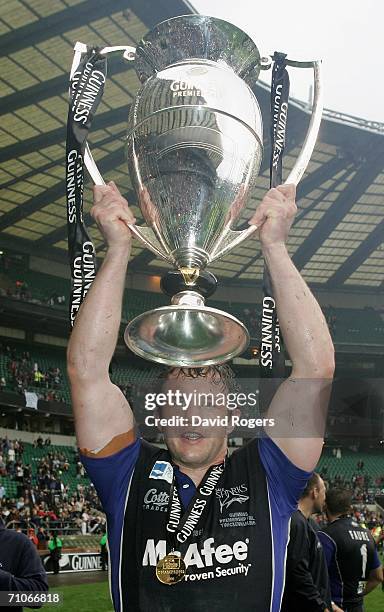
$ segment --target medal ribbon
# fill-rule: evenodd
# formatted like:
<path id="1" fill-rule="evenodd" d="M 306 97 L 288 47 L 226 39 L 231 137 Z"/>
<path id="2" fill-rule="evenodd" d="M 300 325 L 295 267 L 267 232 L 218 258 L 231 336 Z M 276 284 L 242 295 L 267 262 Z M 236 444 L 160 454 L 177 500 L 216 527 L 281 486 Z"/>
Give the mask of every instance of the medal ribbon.
<path id="1" fill-rule="evenodd" d="M 167 521 L 167 535 L 172 551 L 176 550 L 177 546 L 186 542 L 189 538 L 198 524 L 205 510 L 219 480 L 224 470 L 225 465 L 225 461 L 220 464 L 212 466 L 208 469 L 194 495 L 190 503 L 190 509 L 183 514 L 182 511 L 182 506 L 177 489 L 175 475 L 173 478 L 169 497 L 169 501 Z"/>
<path id="2" fill-rule="evenodd" d="M 271 97 L 271 122 L 270 129 L 271 147 L 270 170 L 270 187 L 276 187 L 282 183 L 282 165 L 286 136 L 286 127 L 288 108 L 289 86 L 289 77 L 286 67 L 286 54 L 275 52 L 272 76 Z M 261 320 L 261 341 L 259 366 L 261 379 L 266 378 L 282 379 L 285 375 L 285 352 L 282 342 L 270 275 L 265 265 L 263 277 L 263 296 Z M 261 385 L 260 393 L 261 407 L 262 411 L 267 408 L 280 381 L 276 381 L 276 384 Z"/>
<path id="3" fill-rule="evenodd" d="M 66 190 L 67 212 L 68 246 L 71 274 L 70 317 L 70 323 L 72 328 L 77 313 L 96 274 L 96 256 L 95 249 L 83 221 L 84 158 L 85 147 L 87 138 L 93 119 L 102 97 L 106 78 L 106 58 L 100 55 L 97 49 L 92 49 L 83 55 L 78 67 L 74 73 L 70 83 L 66 147 Z"/>

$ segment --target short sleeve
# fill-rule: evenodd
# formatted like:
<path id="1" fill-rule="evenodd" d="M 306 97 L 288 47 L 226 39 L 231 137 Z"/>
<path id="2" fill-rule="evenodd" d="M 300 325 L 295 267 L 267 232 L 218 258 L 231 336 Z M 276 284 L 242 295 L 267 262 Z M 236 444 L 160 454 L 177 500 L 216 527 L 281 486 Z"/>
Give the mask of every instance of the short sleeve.
<path id="1" fill-rule="evenodd" d="M 286 456 L 274 442 L 270 437 L 264 437 L 259 439 L 259 453 L 262 464 L 266 473 L 269 490 L 281 515 L 290 515 L 297 509 L 297 505 L 301 495 L 312 473 L 303 470 L 294 465 Z"/>
<path id="2" fill-rule="evenodd" d="M 134 470 L 136 462 L 138 458 L 141 446 L 141 440 L 137 439 L 136 441 L 112 455 L 105 457 L 94 458 L 80 454 L 80 457 L 90 479 L 93 483 L 98 494 L 104 510 L 107 514 L 111 514 L 116 507 L 124 506 L 124 502 L 129 482 Z"/>
<path id="3" fill-rule="evenodd" d="M 380 567 L 381 567 L 381 563 L 375 544 L 374 547 L 372 551 L 372 554 L 370 571 L 374 570 Z"/>
<path id="4" fill-rule="evenodd" d="M 330 569 L 336 557 L 336 544 L 332 538 L 324 531 L 320 530 L 318 533 L 318 536 L 323 548 L 324 553 L 328 569 Z"/>

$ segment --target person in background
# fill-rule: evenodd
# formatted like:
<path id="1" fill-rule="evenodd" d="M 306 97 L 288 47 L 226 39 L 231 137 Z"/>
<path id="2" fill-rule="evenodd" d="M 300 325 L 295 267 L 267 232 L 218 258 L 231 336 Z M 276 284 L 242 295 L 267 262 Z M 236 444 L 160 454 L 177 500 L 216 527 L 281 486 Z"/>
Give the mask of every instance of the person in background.
<path id="1" fill-rule="evenodd" d="M 318 538 L 316 524 L 311 518 L 312 514 L 322 512 L 325 501 L 325 483 L 317 473 L 313 473 L 306 486 L 299 501 L 298 510 L 291 516 L 290 537 L 287 552 L 286 575 L 286 582 L 282 605 L 281 612 L 319 612 L 335 610 L 341 610 L 336 606 L 332 606 L 330 588 L 327 567 L 322 547 Z"/>
<path id="2" fill-rule="evenodd" d="M 28 592 L 33 593 L 41 591 L 48 591 L 48 584 L 46 574 L 35 546 L 28 538 L 25 534 L 6 528 L 0 517 L 0 591 Z M 10 608 L 0 608 L 1 609 L 12 610 L 12 612 L 22 612 L 22 607 L 12 607 Z M 33 607 L 41 607 L 39 604 Z"/>
<path id="3" fill-rule="evenodd" d="M 62 540 L 55 534 L 51 534 L 50 539 L 48 543 L 48 548 L 50 552 L 50 557 L 52 562 L 53 570 L 53 574 L 59 574 L 60 566 L 59 562 L 61 557 L 62 545 Z"/>
<path id="4" fill-rule="evenodd" d="M 106 566 L 108 563 L 107 539 L 107 535 L 105 531 L 104 532 L 100 540 L 100 551 L 101 561 L 102 571 L 106 571 Z"/>
<path id="5" fill-rule="evenodd" d="M 37 537 L 33 528 L 29 528 L 28 531 L 28 536 L 29 540 L 33 542 L 37 549 L 39 542 Z"/>
<path id="6" fill-rule="evenodd" d="M 343 488 L 334 488 L 329 490 L 326 496 L 326 511 L 329 523 L 327 527 L 319 532 L 319 537 L 322 543 L 326 558 L 330 580 L 332 599 L 346 612 L 364 612 L 363 600 L 365 596 L 383 582 L 383 572 L 372 535 L 368 529 L 361 526 L 351 514 L 351 492 Z"/>
<path id="7" fill-rule="evenodd" d="M 39 527 L 37 532 L 38 546 L 37 546 L 39 550 L 46 550 L 47 548 L 47 542 L 48 538 L 43 527 Z"/>

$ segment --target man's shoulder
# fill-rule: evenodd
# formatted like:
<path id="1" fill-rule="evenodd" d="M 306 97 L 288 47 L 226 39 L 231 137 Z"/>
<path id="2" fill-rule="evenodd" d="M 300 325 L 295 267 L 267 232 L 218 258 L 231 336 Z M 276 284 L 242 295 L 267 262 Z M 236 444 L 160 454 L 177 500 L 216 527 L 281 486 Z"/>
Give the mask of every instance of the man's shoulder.
<path id="1" fill-rule="evenodd" d="M 255 455 L 259 457 L 259 450 L 260 438 L 255 438 L 248 441 L 240 447 L 235 448 L 230 455 L 231 461 L 239 461 L 244 460 L 248 455 L 255 456 Z"/>
<path id="2" fill-rule="evenodd" d="M 14 530 L 5 528 L 0 531 L 0 538 L 1 536 L 3 546 L 10 544 L 13 546 L 21 546 L 19 547 L 27 546 L 31 543 L 28 537 L 24 533 L 15 531 Z"/>
<path id="3" fill-rule="evenodd" d="M 138 458 L 136 464 L 136 470 L 141 468 L 143 469 L 151 467 L 157 461 L 171 463 L 172 459 L 168 449 L 149 442 L 141 438 L 140 444 L 140 448 Z"/>

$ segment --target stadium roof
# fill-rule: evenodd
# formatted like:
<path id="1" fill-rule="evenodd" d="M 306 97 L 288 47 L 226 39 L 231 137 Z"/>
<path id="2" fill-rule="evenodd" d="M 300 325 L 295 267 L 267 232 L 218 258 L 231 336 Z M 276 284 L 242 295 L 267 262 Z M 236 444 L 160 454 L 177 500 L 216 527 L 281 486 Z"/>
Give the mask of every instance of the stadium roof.
<path id="1" fill-rule="evenodd" d="M 38 255 L 60 261 L 67 261 L 65 192 L 64 183 L 65 136 L 68 78 L 75 41 L 103 45 L 135 45 L 153 25 L 171 16 L 193 12 L 190 4 L 181 0 L 60 0 L 3 0 L 0 27 L 1 136 L 0 167 L 2 190 L 0 197 L 0 244 L 2 248 Z M 383 289 L 384 267 L 384 130 L 382 125 L 328 112 L 323 121 L 317 145 L 306 174 L 298 189 L 299 213 L 292 228 L 289 248 L 295 262 L 308 282 L 319 288 L 376 291 Z M 124 157 L 123 146 L 128 108 L 139 86 L 134 70 L 116 56 L 110 58 L 106 91 L 95 121 L 90 140 L 93 153 L 106 180 L 114 180 L 133 206 L 137 219 L 141 218 L 130 183 Z M 259 284 L 262 274 L 262 260 L 255 241 L 251 239 L 209 269 L 227 284 Z M 304 137 L 309 115 L 305 105 L 293 102 L 289 111 L 285 170 L 291 169 Z M 131 269 L 152 274 L 161 273 L 167 265 L 135 241 Z M 243 216 L 245 222 L 268 187 L 268 130 L 266 126 L 265 156 L 260 178 Z M 99 256 L 106 247 L 87 213 L 85 220 L 91 231 Z M 268 126 L 268 89 L 261 85 L 256 92 Z M 90 209 L 91 195 L 89 188 L 85 192 L 86 210 Z"/>

